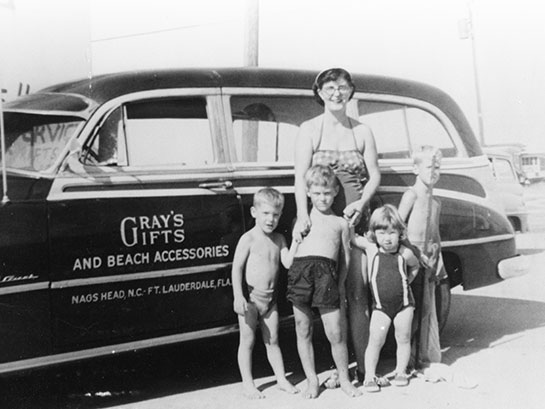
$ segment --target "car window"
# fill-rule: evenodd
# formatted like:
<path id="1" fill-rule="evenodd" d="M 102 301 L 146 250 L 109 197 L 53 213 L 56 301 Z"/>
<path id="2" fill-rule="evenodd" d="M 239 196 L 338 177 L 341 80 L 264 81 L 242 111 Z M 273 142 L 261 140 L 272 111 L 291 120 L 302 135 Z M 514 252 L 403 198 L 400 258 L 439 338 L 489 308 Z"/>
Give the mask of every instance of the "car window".
<path id="1" fill-rule="evenodd" d="M 298 126 L 304 121 L 322 113 L 324 109 L 310 96 L 260 96 L 235 95 L 230 98 L 236 156 L 236 161 L 240 163 L 293 163 L 294 143 L 298 130 Z M 431 113 L 421 108 L 404 104 L 364 100 L 356 100 L 356 115 L 360 121 L 371 127 L 375 136 L 379 158 L 384 159 L 410 159 L 412 150 L 423 145 L 432 145 L 441 149 L 444 157 L 457 157 L 458 152 L 453 141 L 442 123 Z"/>
<path id="2" fill-rule="evenodd" d="M 210 165 L 217 163 L 213 145 L 211 128 L 207 113 L 206 100 L 203 96 L 182 98 L 156 99 L 128 103 L 112 111 L 103 122 L 91 141 L 89 149 L 84 158 L 84 163 L 103 165 L 132 166 L 161 166 L 178 165 L 194 167 Z"/>
<path id="3" fill-rule="evenodd" d="M 407 159 L 411 157 L 411 152 L 419 146 L 430 145 L 437 147 L 442 151 L 443 157 L 454 157 L 458 155 L 456 148 L 446 129 L 434 115 L 418 107 L 414 107 L 403 104 L 389 103 L 375 101 L 359 100 L 357 104 L 360 121 L 371 127 L 375 137 L 379 158 L 386 159 Z"/>
<path id="4" fill-rule="evenodd" d="M 513 168 L 508 160 L 499 158 L 494 158 L 492 164 L 493 162 L 493 170 L 495 176 L 498 181 L 511 182 L 515 182 L 517 181 L 515 173 Z"/>
<path id="5" fill-rule="evenodd" d="M 16 169 L 31 171 L 44 171 L 53 166 L 59 155 L 69 140 L 79 128 L 83 122 L 81 119 L 65 116 L 6 112 L 4 116 L 6 145 L 6 167 Z"/>
<path id="6" fill-rule="evenodd" d="M 299 126 L 303 121 L 320 114 L 323 110 L 311 97 L 299 96 L 248 96 L 231 96 L 230 101 L 233 124 L 233 130 L 236 155 L 236 162 L 243 163 L 249 163 L 292 164 L 294 156 L 294 145 Z"/>

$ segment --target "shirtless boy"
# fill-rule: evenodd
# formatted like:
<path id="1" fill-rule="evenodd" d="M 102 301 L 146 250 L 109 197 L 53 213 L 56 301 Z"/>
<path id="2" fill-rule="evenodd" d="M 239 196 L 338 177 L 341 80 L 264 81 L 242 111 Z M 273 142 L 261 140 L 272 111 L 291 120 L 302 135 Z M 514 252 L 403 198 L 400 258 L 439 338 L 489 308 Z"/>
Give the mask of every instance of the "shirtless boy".
<path id="1" fill-rule="evenodd" d="M 338 373 L 340 386 L 347 395 L 353 397 L 361 395 L 360 391 L 350 382 L 348 370 L 348 354 L 344 331 L 341 325 L 341 302 L 345 302 L 345 283 L 349 253 L 349 227 L 347 221 L 333 213 L 331 207 L 339 189 L 337 180 L 332 170 L 328 167 L 316 165 L 310 168 L 305 175 L 307 194 L 312 204 L 310 215 L 312 228 L 298 247 L 291 267 L 288 273 L 288 287 L 287 298 L 293 305 L 296 329 L 298 351 L 307 382 L 307 388 L 303 393 L 303 397 L 309 399 L 317 398 L 319 391 L 319 381 L 316 373 L 312 340 L 313 328 L 313 308 L 317 309 L 320 315 Z"/>
<path id="2" fill-rule="evenodd" d="M 427 264 L 431 267 L 426 269 L 425 274 L 415 280 L 412 285 L 417 304 L 417 308 L 421 308 L 420 319 L 420 339 L 418 343 L 419 348 L 418 355 L 414 344 L 411 360 L 414 361 L 417 355 L 420 362 L 411 362 L 416 367 L 427 366 L 431 363 L 437 363 L 441 361 L 441 353 L 438 323 L 435 305 L 435 293 L 436 283 L 447 276 L 442 261 L 440 250 L 439 218 L 440 214 L 440 201 L 433 196 L 433 188 L 440 178 L 440 164 L 442 157 L 441 151 L 433 146 L 424 146 L 413 154 L 414 170 L 416 181 L 403 195 L 399 206 L 399 212 L 403 220 L 407 220 L 407 236 L 411 243 L 417 247 L 428 259 Z M 418 306 L 421 300 L 422 306 Z"/>
<path id="3" fill-rule="evenodd" d="M 237 245 L 234 256 L 232 274 L 234 302 L 234 310 L 238 315 L 240 331 L 240 341 L 238 351 L 238 363 L 242 379 L 243 394 L 250 399 L 260 399 L 266 397 L 256 388 L 252 374 L 252 354 L 256 330 L 259 323 L 266 348 L 268 359 L 277 380 L 277 385 L 280 389 L 289 393 L 297 393 L 298 389 L 286 379 L 282 355 L 278 341 L 278 311 L 276 301 L 276 285 L 281 261 L 286 269 L 291 266 L 297 245 L 294 240 L 289 250 L 284 235 L 275 232 L 284 204 L 284 195 L 272 188 L 264 188 L 255 193 L 251 214 L 256 222 L 255 226 L 241 237 Z"/>

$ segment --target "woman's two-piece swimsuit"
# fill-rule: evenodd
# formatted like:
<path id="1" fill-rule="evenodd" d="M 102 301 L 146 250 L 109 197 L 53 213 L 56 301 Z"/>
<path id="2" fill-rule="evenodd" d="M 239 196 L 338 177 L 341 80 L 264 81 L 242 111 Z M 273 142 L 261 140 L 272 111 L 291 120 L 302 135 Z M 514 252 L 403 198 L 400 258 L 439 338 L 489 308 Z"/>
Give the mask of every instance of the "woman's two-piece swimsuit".
<path id="1" fill-rule="evenodd" d="M 354 202 L 360 199 L 363 191 L 363 188 L 368 179 L 368 172 L 362 152 L 358 151 L 356 138 L 351 120 L 349 119 L 351 129 L 354 143 L 354 149 L 348 150 L 324 150 L 320 148 L 323 132 L 323 121 L 321 126 L 320 135 L 316 149 L 313 154 L 312 159 L 312 165 L 321 165 L 330 167 L 335 173 L 342 187 L 334 202 L 333 209 L 337 215 L 342 216 L 343 211 L 347 204 Z"/>
<path id="2" fill-rule="evenodd" d="M 336 281 L 337 277 L 332 275 L 331 268 L 336 269 L 336 261 L 317 256 L 296 257 L 289 273 L 288 292 L 288 299 L 295 304 L 309 304 L 314 307 L 329 307 L 338 308 L 340 301 Z M 346 205 L 360 199 L 368 174 L 363 155 L 358 149 L 352 123 L 349 118 L 355 148 L 351 150 L 320 150 L 323 132 L 323 121 L 321 127 L 319 141 L 312 157 L 312 165 L 321 165 L 330 167 L 336 175 L 342 188 L 336 197 L 332 208 L 335 214 L 341 216 Z M 363 217 L 355 230 L 363 232 L 366 226 L 367 217 Z"/>
<path id="3" fill-rule="evenodd" d="M 376 252 L 369 261 L 369 281 L 372 292 L 373 304 L 373 309 L 384 312 L 391 320 L 401 311 L 408 307 L 414 307 L 415 301 L 408 280 L 406 262 L 399 252 L 399 248 L 395 253 L 384 253 L 380 251 Z"/>

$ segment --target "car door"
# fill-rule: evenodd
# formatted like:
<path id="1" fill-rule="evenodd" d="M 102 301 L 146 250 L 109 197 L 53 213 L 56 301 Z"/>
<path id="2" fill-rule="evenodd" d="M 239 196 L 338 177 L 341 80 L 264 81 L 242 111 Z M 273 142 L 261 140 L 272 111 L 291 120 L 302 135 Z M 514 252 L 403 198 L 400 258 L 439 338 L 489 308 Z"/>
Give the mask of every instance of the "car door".
<path id="1" fill-rule="evenodd" d="M 96 124 L 87 128 L 82 155 L 79 160 L 69 159 L 66 168 L 56 179 L 48 199 L 51 249 L 53 334 L 56 347 L 64 351 L 123 343 L 126 347 L 142 345 L 152 337 L 156 343 L 207 336 L 232 327 L 236 318 L 232 310 L 230 268 L 235 246 L 243 230 L 243 218 L 240 198 L 232 187 L 228 160 L 221 130 L 221 101 L 217 90 L 193 90 L 162 95 L 158 92 L 128 97 L 103 107 L 97 114 Z"/>

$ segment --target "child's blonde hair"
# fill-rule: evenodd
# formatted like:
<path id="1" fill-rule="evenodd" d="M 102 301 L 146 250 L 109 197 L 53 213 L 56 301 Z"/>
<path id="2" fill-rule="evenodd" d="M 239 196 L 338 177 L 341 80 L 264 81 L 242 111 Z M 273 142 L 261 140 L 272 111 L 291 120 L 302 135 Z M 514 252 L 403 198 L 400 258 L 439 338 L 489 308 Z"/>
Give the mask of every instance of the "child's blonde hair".
<path id="1" fill-rule="evenodd" d="M 401 239 L 406 237 L 406 225 L 402 219 L 396 207 L 390 204 L 386 204 L 381 207 L 374 210 L 370 218 L 368 237 L 370 241 L 377 243 L 375 234 L 376 230 L 392 228 L 398 231 Z"/>
<path id="2" fill-rule="evenodd" d="M 412 155 L 413 163 L 418 166 L 425 158 L 429 158 L 434 159 L 440 162 L 442 158 L 442 154 L 441 150 L 434 146 L 430 145 L 423 145 L 417 150 L 413 151 Z"/>
<path id="3" fill-rule="evenodd" d="M 271 187 L 262 188 L 255 193 L 253 199 L 253 206 L 258 208 L 261 204 L 265 203 L 269 204 L 276 208 L 283 209 L 284 203 L 284 198 L 283 194 L 276 189 Z"/>
<path id="4" fill-rule="evenodd" d="M 307 189 L 314 185 L 325 187 L 338 188 L 338 180 L 334 172 L 330 167 L 321 165 L 315 165 L 309 168 L 305 174 L 305 178 Z"/>

